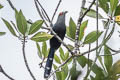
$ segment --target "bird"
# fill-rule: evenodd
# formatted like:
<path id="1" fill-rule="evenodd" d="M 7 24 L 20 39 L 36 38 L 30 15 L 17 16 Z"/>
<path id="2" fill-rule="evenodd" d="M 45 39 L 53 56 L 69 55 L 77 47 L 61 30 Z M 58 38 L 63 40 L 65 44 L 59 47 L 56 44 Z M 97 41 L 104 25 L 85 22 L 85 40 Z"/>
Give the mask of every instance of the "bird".
<path id="1" fill-rule="evenodd" d="M 47 60 L 45 67 L 44 78 L 48 78 L 49 74 L 50 76 L 53 61 L 54 57 L 54 54 L 56 50 L 60 47 L 61 43 L 55 36 L 51 38 L 50 41 L 50 49 Z M 56 23 L 54 24 L 52 28 L 53 30 L 61 39 L 62 41 L 64 39 L 66 32 L 65 18 L 67 11 L 62 11 L 64 12 L 60 12 L 57 19 Z"/>

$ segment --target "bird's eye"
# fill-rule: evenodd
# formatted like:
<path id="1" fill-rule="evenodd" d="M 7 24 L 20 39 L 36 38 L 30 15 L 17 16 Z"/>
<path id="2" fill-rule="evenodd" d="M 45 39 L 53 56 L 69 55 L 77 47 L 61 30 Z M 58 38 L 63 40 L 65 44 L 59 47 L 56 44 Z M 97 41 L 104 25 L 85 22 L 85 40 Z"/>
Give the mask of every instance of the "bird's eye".
<path id="1" fill-rule="evenodd" d="M 62 11 L 59 15 L 59 16 L 63 15 L 63 13 Z"/>

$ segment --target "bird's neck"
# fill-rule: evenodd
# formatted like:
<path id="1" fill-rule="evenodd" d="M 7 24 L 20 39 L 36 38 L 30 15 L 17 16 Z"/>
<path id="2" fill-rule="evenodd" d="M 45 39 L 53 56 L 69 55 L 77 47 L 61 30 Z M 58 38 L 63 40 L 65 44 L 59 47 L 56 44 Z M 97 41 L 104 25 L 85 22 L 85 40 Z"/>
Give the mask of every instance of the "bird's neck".
<path id="1" fill-rule="evenodd" d="M 65 17 L 58 17 L 57 22 L 59 24 L 65 24 Z"/>

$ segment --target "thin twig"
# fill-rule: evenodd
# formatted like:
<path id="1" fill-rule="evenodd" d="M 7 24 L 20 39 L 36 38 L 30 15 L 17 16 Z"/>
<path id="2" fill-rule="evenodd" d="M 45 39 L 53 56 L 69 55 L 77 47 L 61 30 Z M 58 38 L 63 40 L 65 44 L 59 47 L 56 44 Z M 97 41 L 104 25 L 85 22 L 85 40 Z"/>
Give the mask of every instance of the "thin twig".
<path id="1" fill-rule="evenodd" d="M 63 1 L 61 0 L 59 0 L 58 4 L 52 17 L 51 23 L 52 22 L 57 11 L 59 7 L 61 2 Z"/>
<path id="2" fill-rule="evenodd" d="M 34 80 L 36 80 L 32 72 L 31 71 L 26 58 L 25 51 L 25 45 L 26 39 L 25 41 L 25 37 L 24 35 L 23 43 L 23 47 L 22 48 L 24 60 L 26 66 L 28 71 L 33 79 Z"/>
<path id="3" fill-rule="evenodd" d="M 45 19 L 45 20 L 49 22 L 49 20 L 46 16 L 46 15 L 42 9 L 41 10 L 42 15 Z"/>
<path id="4" fill-rule="evenodd" d="M 64 37 L 66 38 L 74 42 L 75 42 L 75 40 L 67 36 Z"/>
<path id="5" fill-rule="evenodd" d="M 0 72 L 4 74 L 5 76 L 11 80 L 15 80 L 7 74 L 3 69 L 1 65 L 0 66 Z"/>
<path id="6" fill-rule="evenodd" d="M 42 62 L 39 64 L 40 68 L 44 66 L 43 65 L 45 58 L 43 58 Z"/>
<path id="7" fill-rule="evenodd" d="M 96 0 L 96 29 L 97 33 L 96 31 L 97 36 L 96 45 L 97 48 L 98 46 L 98 26 L 99 28 L 98 24 L 99 26 L 98 19 L 98 0 Z M 98 49 L 96 49 L 96 55 L 97 56 L 100 54 L 97 54 L 98 53 Z"/>
<path id="8" fill-rule="evenodd" d="M 12 9 L 15 10 L 15 8 L 11 1 L 9 0 L 7 0 Z"/>
<path id="9" fill-rule="evenodd" d="M 120 50 L 115 50 L 111 48 L 108 46 L 107 47 L 113 52 L 118 52 Z"/>
<path id="10" fill-rule="evenodd" d="M 41 17 L 47 27 L 49 27 L 47 23 L 42 15 L 42 13 L 41 13 L 36 0 L 34 0 L 36 8 L 40 17 Z"/>
<path id="11" fill-rule="evenodd" d="M 97 23 L 96 28 L 97 32 L 95 33 L 97 34 L 96 47 L 98 47 L 98 0 L 96 0 L 96 25 Z M 100 52 L 99 53 L 97 48 L 96 50 L 96 57 L 93 63 L 90 68 L 90 69 L 87 74 L 86 73 L 85 80 L 86 80 L 89 75 L 91 71 L 93 66 L 97 60 L 98 56 L 99 56 Z M 102 47 L 103 46 L 101 46 L 100 51 Z"/>
<path id="12" fill-rule="evenodd" d="M 120 53 L 120 50 L 116 51 L 115 53 L 111 54 L 99 55 L 100 56 L 110 56 L 115 55 Z"/>
<path id="13" fill-rule="evenodd" d="M 87 72 L 89 71 L 90 63 L 89 65 L 90 59 L 89 61 L 90 57 L 90 54 L 91 44 L 89 44 L 89 50 L 88 57 L 88 61 Z M 97 45 L 97 47 L 98 47 L 98 46 Z"/>
<path id="14" fill-rule="evenodd" d="M 49 17 L 47 13 L 41 4 L 38 0 L 35 1 L 39 4 L 39 5 L 45 14 L 48 19 L 49 22 L 51 22 Z"/>
<path id="15" fill-rule="evenodd" d="M 18 33 L 20 36 L 20 33 L 17 28 L 13 21 L 11 21 L 12 24 L 15 29 Z"/>

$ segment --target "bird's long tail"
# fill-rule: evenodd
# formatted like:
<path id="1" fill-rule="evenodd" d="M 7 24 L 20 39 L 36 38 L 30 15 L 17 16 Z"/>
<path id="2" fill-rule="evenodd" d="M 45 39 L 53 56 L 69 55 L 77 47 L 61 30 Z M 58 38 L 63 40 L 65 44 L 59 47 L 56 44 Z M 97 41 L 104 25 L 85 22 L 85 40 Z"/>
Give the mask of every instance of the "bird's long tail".
<path id="1" fill-rule="evenodd" d="M 50 74 L 52 66 L 54 55 L 55 49 L 54 48 L 50 48 L 49 55 L 48 53 L 48 58 L 46 63 L 44 75 L 44 78 L 48 78 L 48 77 Z"/>

